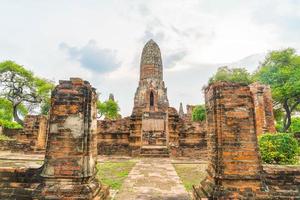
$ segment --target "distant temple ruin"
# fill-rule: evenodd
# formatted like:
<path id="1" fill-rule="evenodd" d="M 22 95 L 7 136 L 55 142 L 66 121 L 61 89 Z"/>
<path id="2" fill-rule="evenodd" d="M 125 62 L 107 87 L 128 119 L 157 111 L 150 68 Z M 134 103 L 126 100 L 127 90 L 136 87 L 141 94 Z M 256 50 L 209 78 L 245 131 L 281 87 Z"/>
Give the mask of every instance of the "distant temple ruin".
<path id="1" fill-rule="evenodd" d="M 145 45 L 141 53 L 139 82 L 135 93 L 132 112 L 131 116 L 122 118 L 120 117 L 115 120 L 106 119 L 97 121 L 97 138 L 98 154 L 112 155 L 149 156 L 188 156 L 206 159 L 207 155 L 207 124 L 205 121 L 199 122 L 192 121 L 192 113 L 195 105 L 186 105 L 187 112 L 185 114 L 181 103 L 178 111 L 169 105 L 166 87 L 163 78 L 163 68 L 161 52 L 159 46 L 151 39 Z M 38 116 L 30 115 L 25 118 L 24 129 L 10 130 L 4 130 L 5 134 L 13 138 L 16 138 L 18 142 L 8 142 L 0 147 L 3 150 L 12 148 L 30 151 L 41 151 L 45 150 L 47 130 L 47 118 L 44 116 Z M 256 83 L 249 85 L 254 103 L 256 121 L 255 123 L 258 135 L 268 132 L 275 132 L 275 127 L 273 113 L 271 92 L 269 86 Z M 109 99 L 114 101 L 114 96 L 110 94 Z"/>
<path id="2" fill-rule="evenodd" d="M 2 133 L 17 140 L 0 141 L 0 150 L 45 153 L 45 159 L 42 167 L 30 168 L 17 166 L 0 168 L 0 199 L 87 199 L 102 200 L 107 199 L 109 191 L 96 177 L 97 155 L 119 155 L 153 157 L 183 157 L 199 158 L 208 162 L 207 177 L 200 183 L 193 186 L 193 199 L 295 199 L 299 198 L 300 172 L 299 168 L 292 166 L 279 166 L 263 165 L 258 147 L 257 136 L 269 132 L 275 132 L 275 128 L 270 87 L 256 83 L 250 85 L 222 82 L 210 84 L 205 90 L 205 104 L 207 117 L 206 121 L 195 122 L 191 120 L 194 105 L 187 105 L 187 113 L 183 113 L 183 107 L 181 103 L 178 111 L 169 105 L 166 88 L 163 79 L 163 67 L 160 49 L 154 41 L 150 39 L 144 47 L 141 58 L 139 83 L 135 94 L 133 110 L 131 116 L 114 120 L 96 120 L 96 91 L 88 82 L 78 78 L 72 78 L 66 81 L 60 81 L 52 93 L 51 100 L 51 107 L 49 116 L 38 116 L 30 115 L 26 117 L 23 129 L 4 129 Z M 114 100 L 113 94 L 109 99 Z"/>
<path id="3" fill-rule="evenodd" d="M 139 83 L 135 95 L 132 116 L 117 120 L 104 120 L 98 121 L 98 148 L 100 154 L 123 154 L 128 155 L 159 156 L 196 156 L 206 157 L 206 153 L 205 122 L 192 122 L 190 116 L 186 117 L 183 112 L 179 115 L 176 109 L 169 106 L 167 93 L 167 89 L 163 80 L 163 67 L 161 54 L 159 46 L 151 39 L 145 45 L 142 52 L 140 64 L 140 74 Z"/>

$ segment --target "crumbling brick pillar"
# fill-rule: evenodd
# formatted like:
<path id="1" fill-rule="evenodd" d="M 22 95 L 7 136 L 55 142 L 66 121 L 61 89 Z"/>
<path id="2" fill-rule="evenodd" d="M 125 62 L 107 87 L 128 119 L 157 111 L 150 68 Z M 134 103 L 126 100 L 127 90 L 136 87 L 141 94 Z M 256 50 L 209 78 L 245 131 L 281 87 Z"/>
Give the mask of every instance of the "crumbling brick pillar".
<path id="1" fill-rule="evenodd" d="M 207 115 L 208 149 L 209 154 L 208 156 L 209 160 L 206 179 L 202 182 L 200 186 L 194 186 L 193 195 L 194 199 L 208 198 L 213 199 L 243 199 L 254 198 L 263 188 L 262 167 L 261 160 L 257 143 L 257 139 L 255 125 L 255 119 L 253 99 L 249 87 L 238 84 L 221 82 L 208 86 L 205 91 L 205 96 Z"/>
<path id="2" fill-rule="evenodd" d="M 254 102 L 255 114 L 256 122 L 257 134 L 258 136 L 266 132 L 268 132 L 275 133 L 276 131 L 274 120 L 273 109 L 272 97 L 271 90 L 269 86 L 257 83 L 254 83 L 250 85 L 250 89 L 252 93 Z"/>
<path id="3" fill-rule="evenodd" d="M 70 81 L 60 81 L 58 86 L 52 91 L 49 125 L 49 131 L 45 159 L 41 175 L 43 182 L 38 188 L 35 199 L 105 199 L 108 193 L 107 188 L 101 185 L 99 181 L 95 178 L 96 172 L 97 146 L 96 129 L 97 129 L 96 110 L 96 96 L 95 89 L 86 81 L 76 78 L 71 78 Z"/>
<path id="4" fill-rule="evenodd" d="M 47 131 L 48 120 L 47 117 L 43 115 L 36 116 L 38 117 L 38 127 L 37 134 L 36 149 L 43 149 L 43 151 L 46 147 L 46 143 Z"/>

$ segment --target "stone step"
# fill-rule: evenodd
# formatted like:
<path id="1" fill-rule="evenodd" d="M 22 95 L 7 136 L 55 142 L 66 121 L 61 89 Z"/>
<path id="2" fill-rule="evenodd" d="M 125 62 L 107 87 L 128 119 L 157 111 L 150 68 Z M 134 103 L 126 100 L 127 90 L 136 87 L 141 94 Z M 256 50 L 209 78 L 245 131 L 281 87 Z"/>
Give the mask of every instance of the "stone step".
<path id="1" fill-rule="evenodd" d="M 169 154 L 154 154 L 150 153 L 152 154 L 140 154 L 141 157 L 150 157 L 154 158 L 159 157 L 169 157 Z"/>
<path id="2" fill-rule="evenodd" d="M 144 157 L 169 157 L 169 151 L 167 147 L 168 146 L 160 145 L 148 145 L 146 146 L 142 146 L 140 155 Z"/>

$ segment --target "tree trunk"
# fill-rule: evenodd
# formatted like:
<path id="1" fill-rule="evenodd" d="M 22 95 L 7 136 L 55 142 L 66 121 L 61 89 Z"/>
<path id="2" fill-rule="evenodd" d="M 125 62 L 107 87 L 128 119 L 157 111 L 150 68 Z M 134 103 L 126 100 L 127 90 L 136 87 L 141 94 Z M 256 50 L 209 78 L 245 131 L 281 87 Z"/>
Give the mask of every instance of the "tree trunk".
<path id="1" fill-rule="evenodd" d="M 21 125 L 23 126 L 24 123 L 22 122 L 24 121 L 19 118 L 17 108 L 19 104 L 15 104 L 13 107 L 13 113 L 14 121 L 15 121 Z"/>
<path id="2" fill-rule="evenodd" d="M 288 100 L 286 99 L 283 104 L 283 107 L 285 111 L 285 116 L 283 122 L 283 132 L 286 132 L 289 128 L 291 124 L 291 111 L 288 104 Z"/>

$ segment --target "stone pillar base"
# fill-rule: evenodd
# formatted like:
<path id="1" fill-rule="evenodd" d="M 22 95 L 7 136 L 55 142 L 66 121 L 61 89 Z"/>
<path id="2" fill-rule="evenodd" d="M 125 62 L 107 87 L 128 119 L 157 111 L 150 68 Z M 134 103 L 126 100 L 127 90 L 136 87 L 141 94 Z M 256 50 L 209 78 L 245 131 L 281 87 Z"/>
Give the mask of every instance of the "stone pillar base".
<path id="1" fill-rule="evenodd" d="M 104 200 L 108 199 L 109 193 L 109 187 L 103 185 L 96 179 L 87 182 L 86 180 L 76 180 L 76 181 L 68 179 L 47 179 L 41 184 L 40 184 L 34 193 L 33 198 L 34 200 L 47 199 L 52 199 L 85 200 Z"/>

